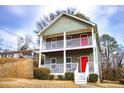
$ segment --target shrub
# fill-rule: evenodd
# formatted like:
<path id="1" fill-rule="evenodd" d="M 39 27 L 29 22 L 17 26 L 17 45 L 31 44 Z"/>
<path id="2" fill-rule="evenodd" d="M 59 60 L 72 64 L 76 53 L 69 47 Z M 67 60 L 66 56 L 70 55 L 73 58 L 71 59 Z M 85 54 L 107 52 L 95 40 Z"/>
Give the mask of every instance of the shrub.
<path id="1" fill-rule="evenodd" d="M 124 79 L 121 79 L 118 81 L 122 84 L 124 84 Z"/>
<path id="2" fill-rule="evenodd" d="M 66 72 L 65 75 L 66 80 L 74 80 L 74 73 L 70 72 Z"/>
<path id="3" fill-rule="evenodd" d="M 63 80 L 63 76 L 62 75 L 58 75 L 58 80 Z"/>
<path id="4" fill-rule="evenodd" d="M 54 79 L 54 75 L 49 75 L 49 80 L 53 80 Z"/>
<path id="5" fill-rule="evenodd" d="M 48 79 L 49 73 L 50 75 L 50 70 L 47 68 L 34 68 L 34 76 L 35 78 L 44 80 Z"/>
<path id="6" fill-rule="evenodd" d="M 97 82 L 98 80 L 98 75 L 94 73 L 90 74 L 89 75 L 89 82 Z"/>
<path id="7" fill-rule="evenodd" d="M 38 61 L 33 61 L 33 67 L 36 68 L 38 67 Z"/>

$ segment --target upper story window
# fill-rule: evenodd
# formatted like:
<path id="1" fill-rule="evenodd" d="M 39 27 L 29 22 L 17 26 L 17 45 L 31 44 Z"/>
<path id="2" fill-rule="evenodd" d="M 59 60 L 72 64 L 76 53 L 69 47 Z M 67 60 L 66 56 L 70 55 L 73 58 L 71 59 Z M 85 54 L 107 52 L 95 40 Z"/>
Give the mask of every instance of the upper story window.
<path id="1" fill-rule="evenodd" d="M 57 38 L 52 38 L 51 41 L 51 48 L 56 48 L 57 46 Z"/>
<path id="2" fill-rule="evenodd" d="M 67 46 L 71 46 L 71 44 L 72 36 L 68 36 L 66 37 L 67 39 Z"/>

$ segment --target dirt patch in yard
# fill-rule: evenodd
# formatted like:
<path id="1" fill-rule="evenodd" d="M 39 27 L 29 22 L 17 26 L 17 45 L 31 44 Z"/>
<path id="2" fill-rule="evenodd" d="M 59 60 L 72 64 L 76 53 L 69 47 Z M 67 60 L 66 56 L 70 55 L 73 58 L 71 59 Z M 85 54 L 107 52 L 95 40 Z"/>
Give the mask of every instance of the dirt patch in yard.
<path id="1" fill-rule="evenodd" d="M 114 81 L 116 82 L 110 81 L 105 81 L 102 83 L 91 83 L 79 85 L 76 85 L 73 81 L 69 81 L 55 80 L 42 80 L 30 79 L 26 79 L 10 78 L 1 78 L 0 81 L 0 88 L 124 88 L 124 85 L 120 84 L 118 83 L 120 82 Z"/>

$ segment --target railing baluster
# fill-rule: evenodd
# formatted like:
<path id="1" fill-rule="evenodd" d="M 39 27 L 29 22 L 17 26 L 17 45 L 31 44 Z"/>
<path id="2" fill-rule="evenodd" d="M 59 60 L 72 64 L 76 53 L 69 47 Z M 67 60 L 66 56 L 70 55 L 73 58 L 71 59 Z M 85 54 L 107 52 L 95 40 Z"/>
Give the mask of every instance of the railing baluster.
<path id="1" fill-rule="evenodd" d="M 72 38 L 74 39 L 70 39 L 66 40 L 67 45 L 66 43 L 67 46 L 65 47 L 69 47 L 67 48 L 72 47 L 81 47 L 82 46 L 81 43 L 81 38 Z M 51 42 L 44 42 L 43 44 L 45 48 L 44 49 L 44 50 L 57 49 L 63 48 L 63 40 L 60 40 L 56 41 L 57 43 L 56 47 L 51 47 Z M 85 46 L 92 45 L 92 37 L 90 36 L 88 37 L 87 38 L 87 44 L 86 45 L 82 45 Z M 82 41 L 86 39 L 84 38 L 82 38 Z M 45 43 L 47 44 L 44 44 Z"/>

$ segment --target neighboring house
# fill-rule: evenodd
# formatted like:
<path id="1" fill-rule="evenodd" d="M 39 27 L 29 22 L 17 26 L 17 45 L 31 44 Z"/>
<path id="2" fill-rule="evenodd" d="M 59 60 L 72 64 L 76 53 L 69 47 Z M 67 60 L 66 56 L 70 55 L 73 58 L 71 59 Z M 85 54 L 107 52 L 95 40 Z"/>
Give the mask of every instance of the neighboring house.
<path id="1" fill-rule="evenodd" d="M 0 57 L 8 57 L 17 58 L 21 57 L 26 58 L 33 58 L 37 56 L 38 55 L 38 51 L 36 50 L 21 50 L 19 51 L 12 51 L 0 52 Z"/>
<path id="2" fill-rule="evenodd" d="M 100 48 L 99 37 L 98 35 L 97 26 L 96 24 L 82 19 L 65 13 L 62 13 L 39 33 L 38 35 L 40 36 L 40 44 L 39 63 L 39 67 L 46 67 L 50 69 L 51 70 L 51 74 L 56 75 L 64 75 L 65 72 L 74 72 L 75 83 L 79 84 L 86 83 L 87 81 L 88 75 L 91 73 L 95 73 L 99 75 L 99 81 L 100 79 L 101 72 L 100 67 L 100 62 L 99 57 L 100 59 L 100 52 L 99 54 Z M 42 53 L 44 56 L 44 63 L 41 63 L 41 57 Z"/>

